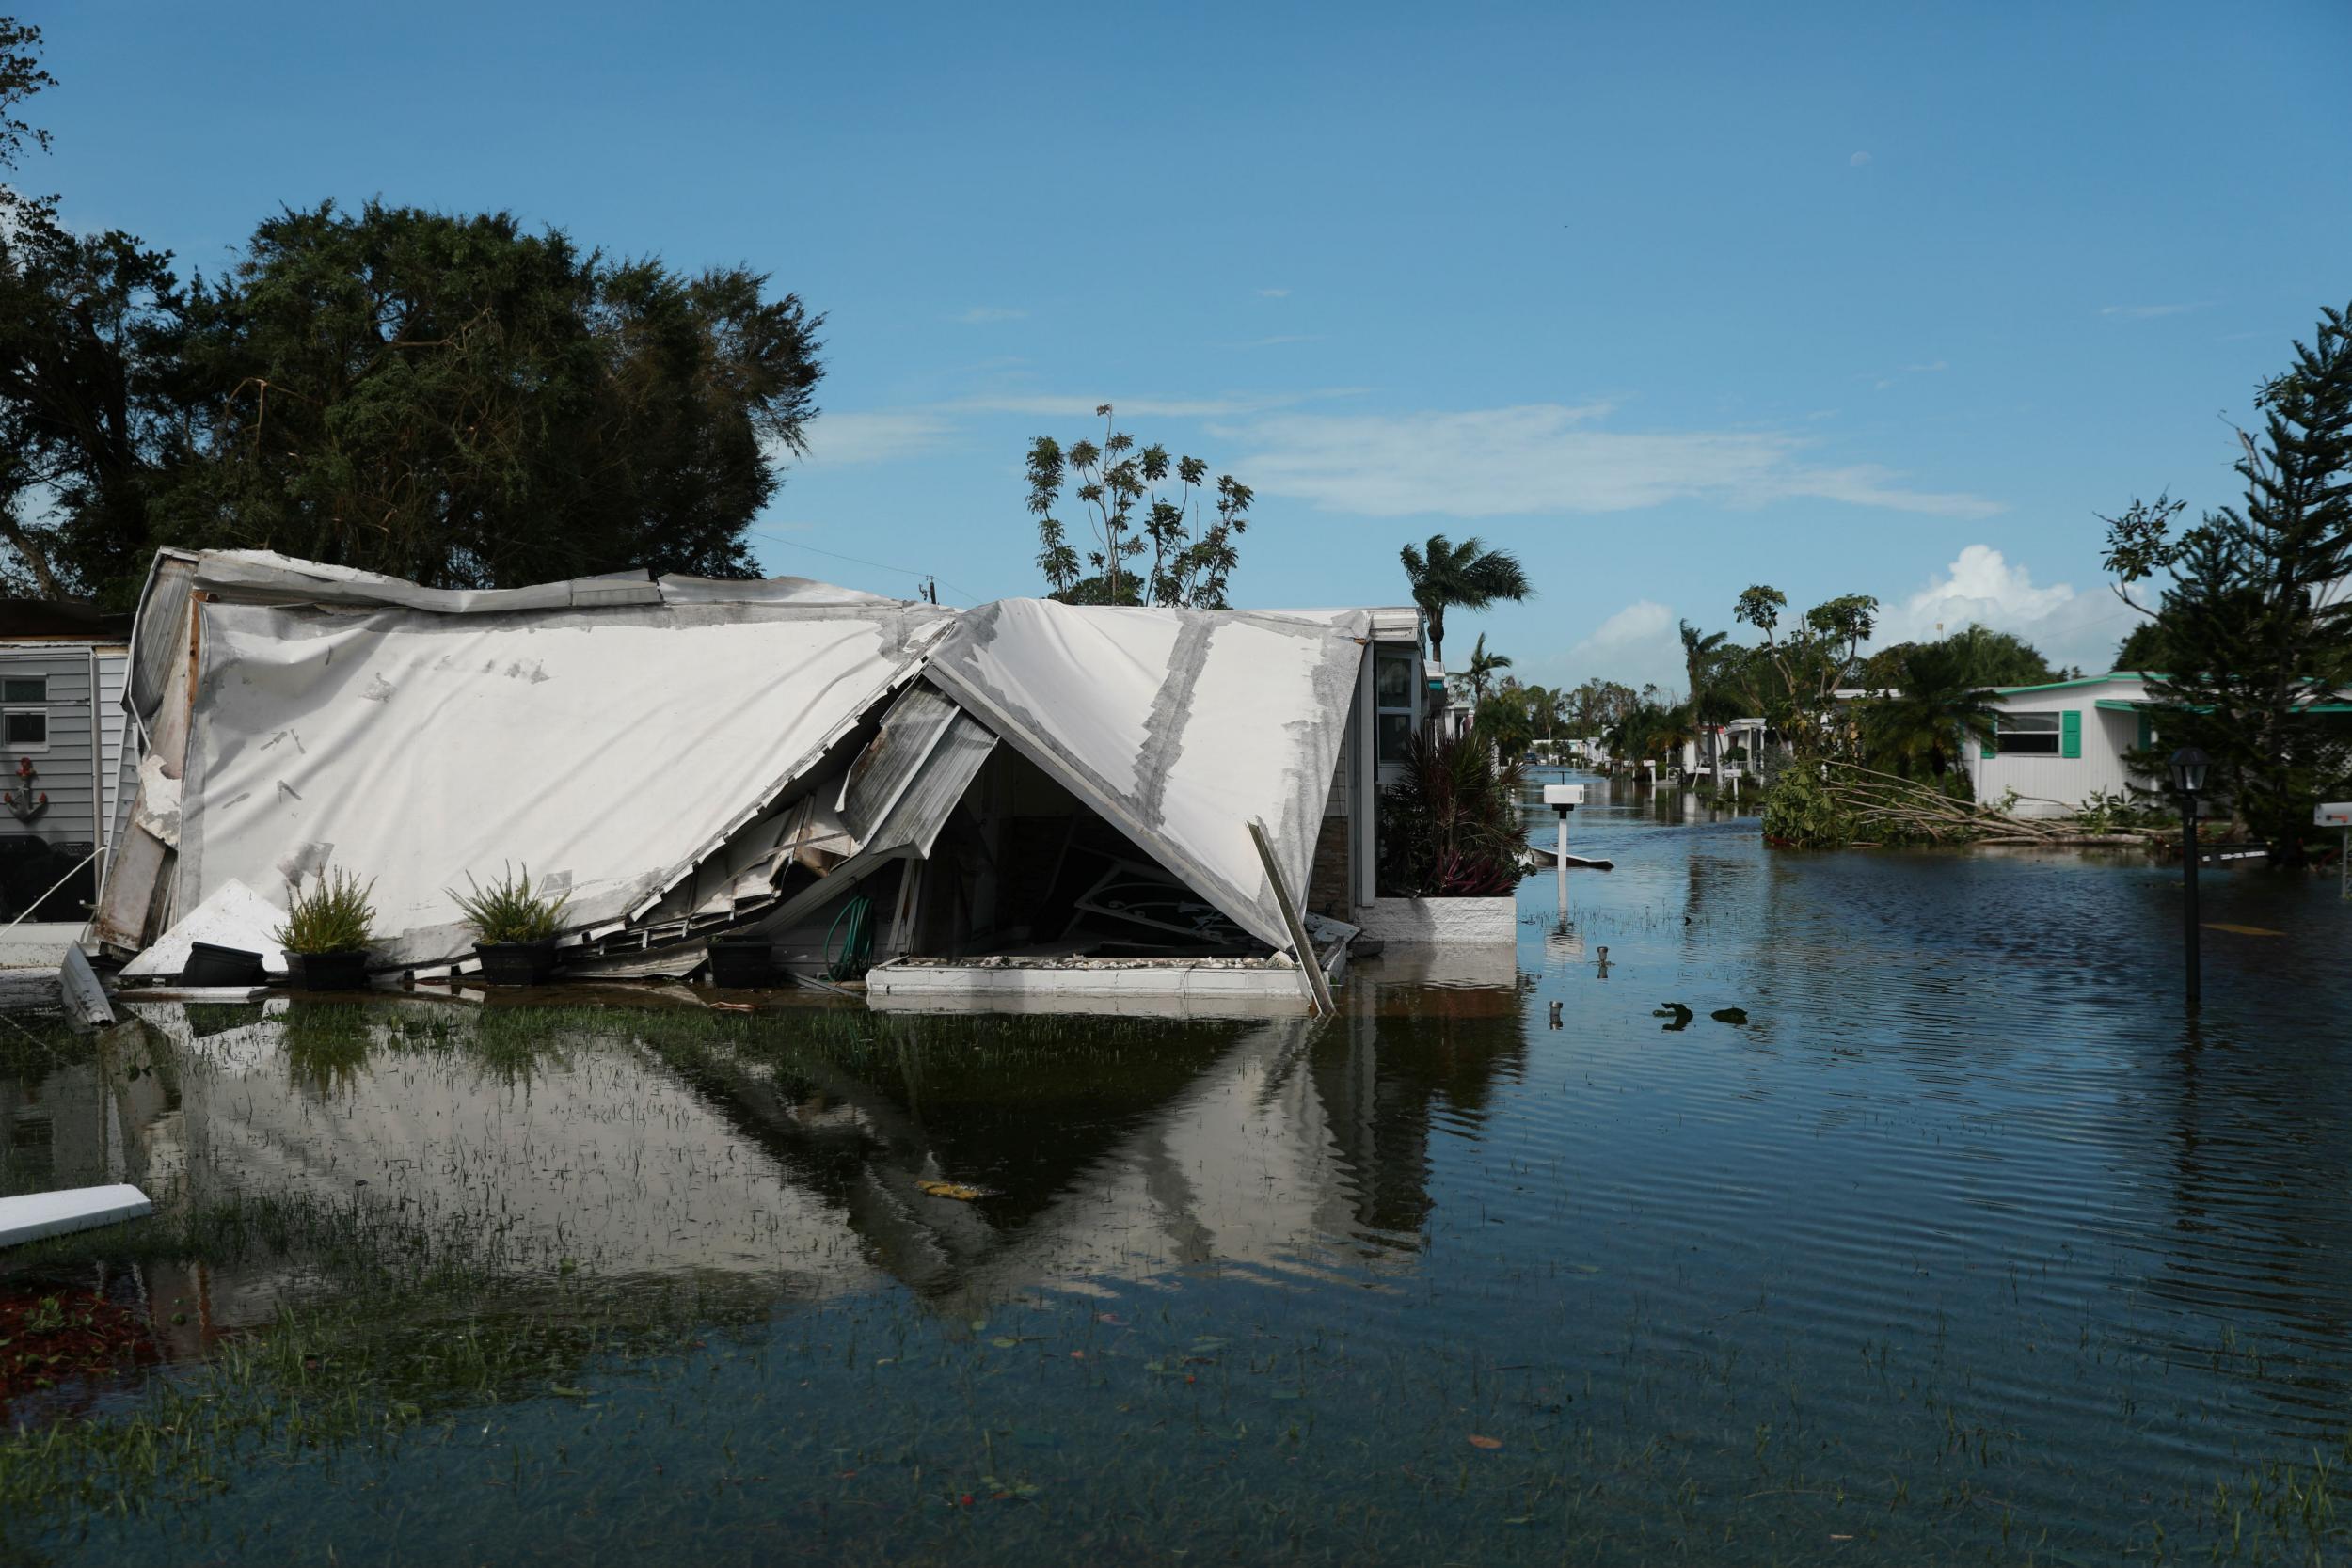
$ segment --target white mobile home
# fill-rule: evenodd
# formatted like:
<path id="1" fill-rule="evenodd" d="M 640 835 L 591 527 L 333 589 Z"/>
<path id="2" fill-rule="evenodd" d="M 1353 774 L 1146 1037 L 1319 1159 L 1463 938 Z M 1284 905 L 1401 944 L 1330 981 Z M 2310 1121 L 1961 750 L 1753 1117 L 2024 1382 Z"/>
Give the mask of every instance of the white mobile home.
<path id="1" fill-rule="evenodd" d="M 2148 695 L 2148 673 L 2118 671 L 2089 678 L 2001 689 L 1994 705 L 1997 731 L 1994 743 L 1971 748 L 1968 764 L 1978 800 L 1992 802 L 2015 790 L 2018 816 L 2058 816 L 2072 815 L 2097 792 L 2121 795 L 2136 784 L 2148 788 L 2153 780 L 2132 773 L 2127 753 L 2157 745 L 2162 714 Z"/>
<path id="2" fill-rule="evenodd" d="M 871 996 L 1115 986 L 1122 997 L 1253 990 L 1294 1005 L 1311 967 L 1337 971 L 1348 941 L 1377 917 L 1376 800 L 1424 723 L 1420 613 L 1410 607 L 1252 612 L 1079 607 L 1019 598 L 956 611 L 788 578 L 761 582 L 618 576 L 498 591 L 448 591 L 257 552 L 162 552 L 141 605 L 128 704 L 145 745 L 132 822 L 104 880 L 94 936 L 136 954 L 218 895 L 263 898 L 338 865 L 374 883 L 380 970 L 466 968 L 474 942 L 447 889 L 511 863 L 569 895 L 559 958 L 576 974 L 691 974 L 714 940 L 755 942 L 792 973 L 873 973 Z"/>
<path id="3" fill-rule="evenodd" d="M 28 601 L 0 601 L 0 919 L 13 919 L 40 906 L 33 919 L 80 922 L 94 893 L 105 848 L 113 842 L 135 781 L 135 759 L 128 757 L 126 716 L 121 705 L 127 665 L 130 619 L 72 605 Z"/>

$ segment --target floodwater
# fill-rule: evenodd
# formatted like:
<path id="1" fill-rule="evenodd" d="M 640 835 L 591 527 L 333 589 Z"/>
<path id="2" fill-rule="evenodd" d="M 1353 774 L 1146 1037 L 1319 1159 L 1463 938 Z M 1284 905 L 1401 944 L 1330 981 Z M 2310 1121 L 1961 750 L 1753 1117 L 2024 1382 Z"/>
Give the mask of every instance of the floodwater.
<path id="1" fill-rule="evenodd" d="M 159 1362 L 25 1393 L 0 1408 L 0 1547 L 51 1561 L 1579 1562 L 2097 1561 L 2221 1552 L 2251 1560 L 2335 1560 L 2352 1543 L 2335 1489 L 2352 1430 L 2352 912 L 2329 879 L 2207 872 L 2203 1013 L 2181 1008 L 2179 868 L 2118 855 L 1767 851 L 1748 818 L 1597 781 L 1570 845 L 1617 867 L 1528 880 L 1516 958 L 1382 958 L 1355 971 L 1334 1022 L 883 1018 L 830 1007 L 485 1012 L 423 1000 L 361 1009 L 157 1007 L 103 1040 L 0 1045 L 0 1191 L 135 1179 L 168 1196 L 163 1223 L 0 1259 L 0 1294 L 94 1288 L 140 1316 Z"/>

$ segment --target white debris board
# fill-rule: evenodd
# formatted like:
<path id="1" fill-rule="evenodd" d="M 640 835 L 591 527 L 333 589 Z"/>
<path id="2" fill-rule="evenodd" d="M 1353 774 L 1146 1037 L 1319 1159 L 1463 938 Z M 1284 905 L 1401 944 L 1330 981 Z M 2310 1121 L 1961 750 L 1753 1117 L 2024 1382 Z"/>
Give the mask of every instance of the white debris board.
<path id="1" fill-rule="evenodd" d="M 0 1248 L 48 1237 L 114 1224 L 147 1216 L 154 1211 L 151 1201 L 135 1186 L 118 1184 L 0 1198 Z"/>

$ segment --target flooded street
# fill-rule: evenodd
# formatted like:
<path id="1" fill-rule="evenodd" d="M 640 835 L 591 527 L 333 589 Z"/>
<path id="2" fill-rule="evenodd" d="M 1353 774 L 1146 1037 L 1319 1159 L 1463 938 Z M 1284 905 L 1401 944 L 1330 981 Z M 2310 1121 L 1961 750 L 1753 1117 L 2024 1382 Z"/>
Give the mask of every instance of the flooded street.
<path id="1" fill-rule="evenodd" d="M 1383 957 L 1351 972 L 1336 1021 L 897 1017 L 803 1004 L 742 1015 L 674 1003 L 541 1010 L 404 999 L 367 1008 L 151 1006 L 97 1043 L 40 1028 L 0 1043 L 0 1192 L 132 1180 L 164 1197 L 159 1220 L 8 1255 L 0 1300 L 102 1295 L 151 1338 L 121 1373 L 0 1384 L 0 1544 L 51 1562 L 344 1561 L 1325 1562 L 2107 1560 L 2235 1550 L 2249 1560 L 2333 1560 L 2352 1535 L 2333 1488 L 2352 1451 L 2352 911 L 2328 879 L 2208 872 L 2202 1020 L 2183 1022 L 2178 867 L 2117 854 L 1770 852 L 1754 823 L 1597 781 L 1569 846 L 1617 866 L 1525 881 L 1517 957 Z"/>

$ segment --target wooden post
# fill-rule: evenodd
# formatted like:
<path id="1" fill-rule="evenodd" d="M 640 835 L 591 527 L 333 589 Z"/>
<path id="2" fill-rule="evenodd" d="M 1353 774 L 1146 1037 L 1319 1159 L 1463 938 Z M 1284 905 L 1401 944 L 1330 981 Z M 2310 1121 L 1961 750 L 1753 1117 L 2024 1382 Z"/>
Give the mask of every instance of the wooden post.
<path id="1" fill-rule="evenodd" d="M 1300 911 L 1284 882 L 1272 850 L 1269 834 L 1262 819 L 1252 818 L 1248 826 L 1292 940 L 1295 957 L 1298 959 L 1311 1013 L 1327 1015 L 1336 1011 L 1320 959 L 1305 929 Z"/>

